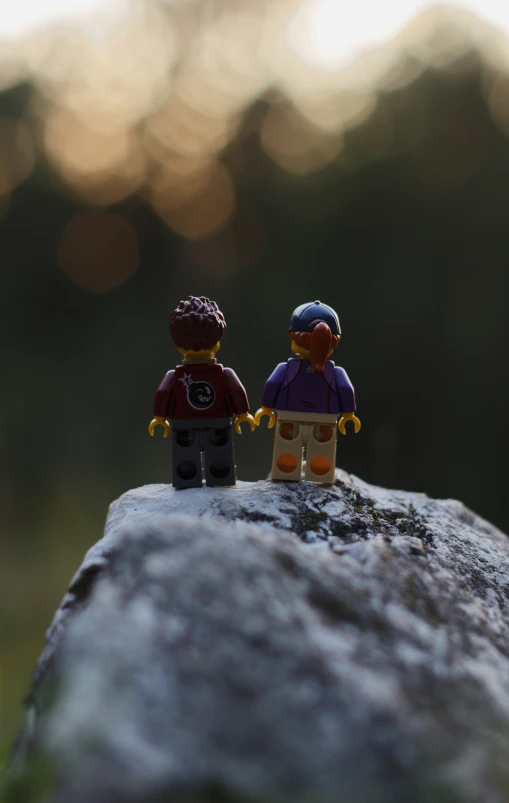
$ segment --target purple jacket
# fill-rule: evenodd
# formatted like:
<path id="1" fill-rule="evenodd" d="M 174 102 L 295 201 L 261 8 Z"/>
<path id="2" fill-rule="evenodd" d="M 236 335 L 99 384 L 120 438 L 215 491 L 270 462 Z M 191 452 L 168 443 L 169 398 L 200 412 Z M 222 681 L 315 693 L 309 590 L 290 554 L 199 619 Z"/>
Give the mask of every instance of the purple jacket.
<path id="1" fill-rule="evenodd" d="M 265 384 L 262 400 L 262 406 L 280 411 L 315 413 L 320 414 L 325 413 L 336 414 L 355 411 L 355 399 L 354 390 L 346 373 L 342 367 L 335 367 L 334 361 L 327 360 L 323 373 L 313 370 L 308 359 L 291 358 L 285 363 L 279 363 Z"/>

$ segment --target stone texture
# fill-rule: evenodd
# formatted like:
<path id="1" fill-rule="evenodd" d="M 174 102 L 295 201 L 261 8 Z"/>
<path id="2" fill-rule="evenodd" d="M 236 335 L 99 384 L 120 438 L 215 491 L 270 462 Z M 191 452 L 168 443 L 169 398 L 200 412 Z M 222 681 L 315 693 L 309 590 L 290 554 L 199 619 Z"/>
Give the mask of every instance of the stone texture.
<path id="1" fill-rule="evenodd" d="M 165 484 L 129 491 L 111 506 L 104 537 L 89 551 L 57 613 L 35 675 L 25 727 L 16 755 L 16 771 L 25 777 L 36 758 L 51 768 L 43 803 L 171 803 L 179 801 L 262 801 L 284 803 L 506 803 L 509 799 L 509 542 L 506 536 L 455 501 L 378 488 L 338 471 L 335 486 L 262 482 L 238 484 L 235 488 L 176 491 Z"/>

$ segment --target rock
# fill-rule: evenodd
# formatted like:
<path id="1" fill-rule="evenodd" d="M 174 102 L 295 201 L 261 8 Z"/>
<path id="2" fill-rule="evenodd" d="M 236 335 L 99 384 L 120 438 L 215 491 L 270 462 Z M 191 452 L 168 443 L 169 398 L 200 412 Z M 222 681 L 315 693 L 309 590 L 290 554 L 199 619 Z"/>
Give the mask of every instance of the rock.
<path id="1" fill-rule="evenodd" d="M 13 764 L 22 785 L 33 766 L 49 768 L 44 791 L 32 799 L 47 803 L 207 803 L 211 801 L 285 803 L 503 803 L 509 801 L 509 542 L 505 535 L 457 502 L 373 487 L 338 470 L 335 486 L 262 482 L 240 483 L 234 488 L 177 491 L 164 484 L 129 491 L 111 506 L 104 537 L 88 553 L 55 617 L 34 678 L 25 727 Z"/>

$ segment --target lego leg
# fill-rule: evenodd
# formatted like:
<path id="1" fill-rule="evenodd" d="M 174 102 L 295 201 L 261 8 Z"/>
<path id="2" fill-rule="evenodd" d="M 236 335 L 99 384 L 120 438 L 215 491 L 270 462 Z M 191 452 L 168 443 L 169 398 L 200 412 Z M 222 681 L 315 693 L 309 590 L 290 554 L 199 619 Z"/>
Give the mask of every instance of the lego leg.
<path id="1" fill-rule="evenodd" d="M 201 454 L 198 432 L 193 428 L 180 428 L 172 426 L 171 430 L 172 436 L 172 456 L 173 468 L 172 475 L 174 487 L 180 489 L 194 487 L 201 487 L 202 483 Z"/>
<path id="2" fill-rule="evenodd" d="M 206 485 L 211 487 L 236 485 L 236 471 L 233 441 L 233 432 L 231 424 L 223 427 L 211 428 L 203 431 L 202 445 L 204 453 Z"/>
<path id="3" fill-rule="evenodd" d="M 333 424 L 317 424 L 309 427 L 309 436 L 307 444 L 305 476 L 305 480 L 314 482 L 327 483 L 334 483 L 335 477 L 336 445 L 336 432 Z"/>
<path id="4" fill-rule="evenodd" d="M 291 421 L 286 421 L 279 417 L 275 429 L 275 436 L 273 458 L 271 474 L 271 479 L 275 480 L 296 481 L 301 480 L 303 449 L 302 432 L 303 428 L 299 422 Z"/>

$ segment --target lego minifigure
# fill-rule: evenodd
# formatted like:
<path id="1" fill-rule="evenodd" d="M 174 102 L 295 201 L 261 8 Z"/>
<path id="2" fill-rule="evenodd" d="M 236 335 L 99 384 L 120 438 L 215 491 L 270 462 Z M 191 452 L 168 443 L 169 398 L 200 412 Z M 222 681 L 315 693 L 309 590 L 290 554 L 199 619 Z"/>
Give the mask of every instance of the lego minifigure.
<path id="1" fill-rule="evenodd" d="M 215 360 L 226 324 L 224 317 L 216 303 L 205 297 L 191 297 L 181 302 L 171 315 L 170 332 L 177 349 L 183 356 L 182 364 L 167 373 L 156 392 L 154 403 L 154 417 L 148 426 L 151 437 L 157 424 L 164 427 L 164 437 L 169 436 L 171 420 L 173 467 L 173 485 L 177 488 L 202 487 L 202 470 L 201 459 L 203 454 L 207 486 L 223 486 L 234 485 L 236 481 L 232 426 L 232 415 L 236 432 L 241 435 L 241 422 L 246 421 L 255 429 L 254 417 L 250 414 L 246 391 L 233 370 L 224 367 Z"/>
<path id="2" fill-rule="evenodd" d="M 340 341 L 341 331 L 338 317 L 333 309 L 319 301 L 300 305 L 292 315 L 289 328 L 293 357 L 278 365 L 265 384 L 261 408 L 256 412 L 255 421 L 257 427 L 264 415 L 269 416 L 268 428 L 276 425 L 275 410 L 278 414 L 271 475 L 274 480 L 297 481 L 301 479 L 303 453 L 306 449 L 305 480 L 333 484 L 335 475 L 336 438 L 335 433 L 336 423 L 341 434 L 346 434 L 345 423 L 351 419 L 356 433 L 361 429 L 361 421 L 354 415 L 355 407 L 354 390 L 345 371 L 328 359 Z"/>

